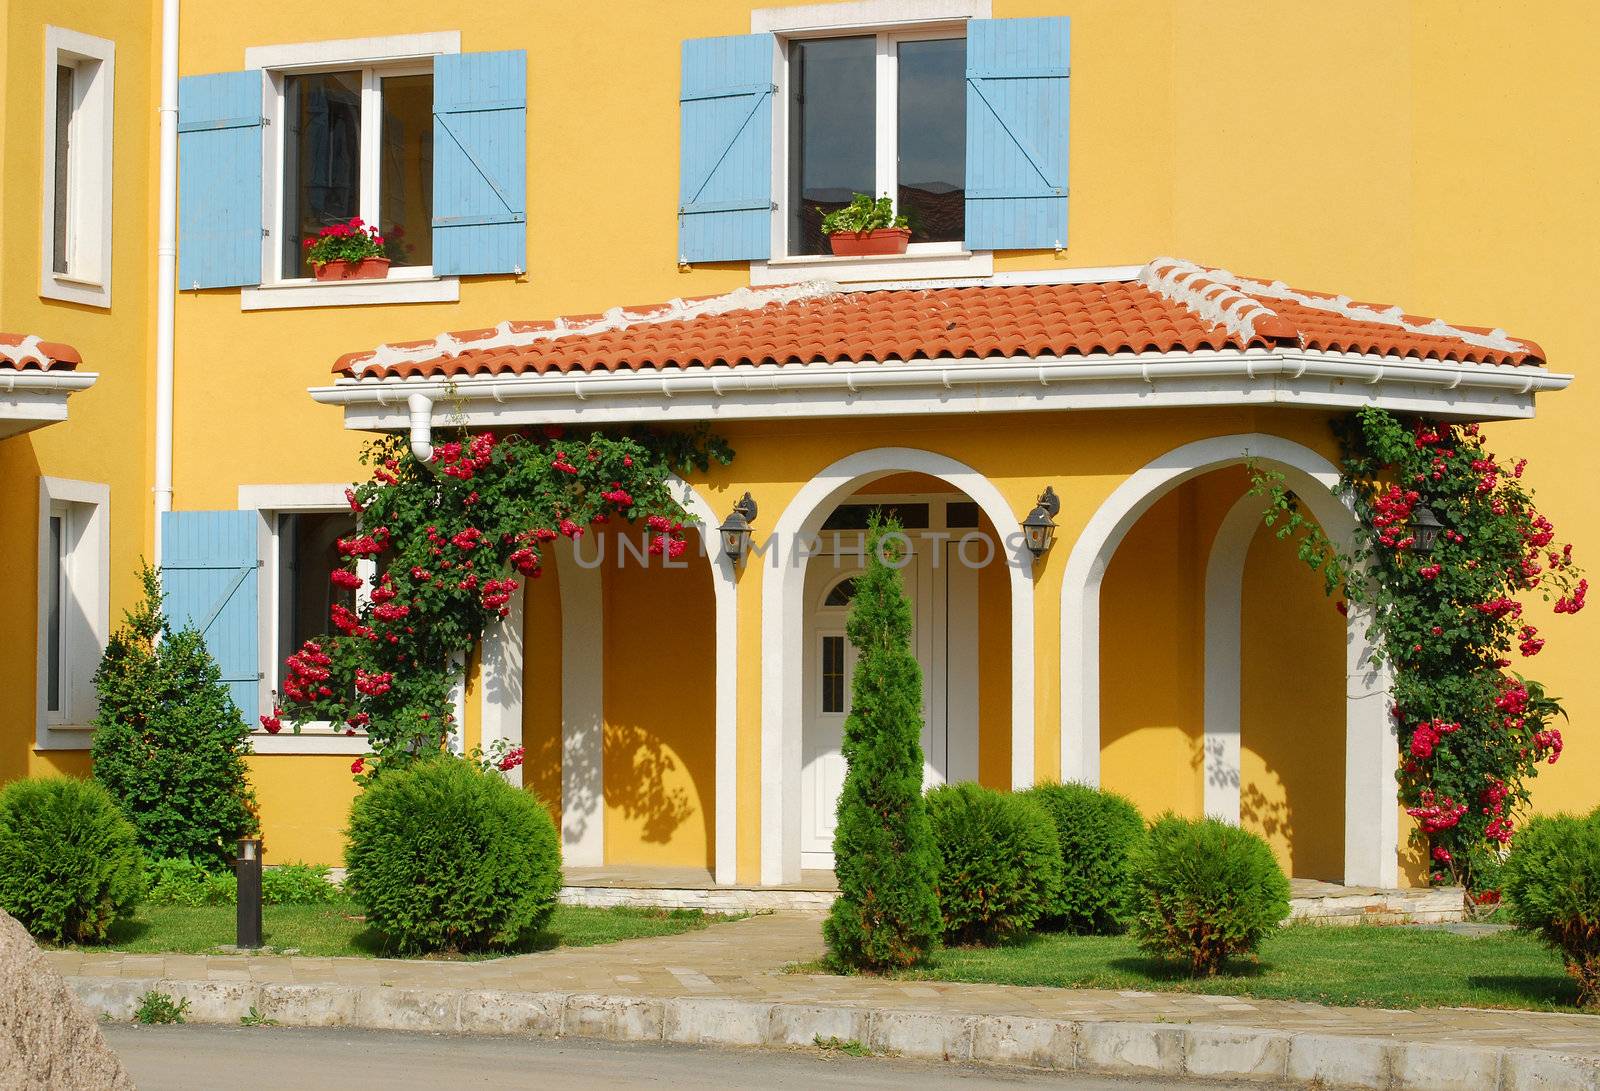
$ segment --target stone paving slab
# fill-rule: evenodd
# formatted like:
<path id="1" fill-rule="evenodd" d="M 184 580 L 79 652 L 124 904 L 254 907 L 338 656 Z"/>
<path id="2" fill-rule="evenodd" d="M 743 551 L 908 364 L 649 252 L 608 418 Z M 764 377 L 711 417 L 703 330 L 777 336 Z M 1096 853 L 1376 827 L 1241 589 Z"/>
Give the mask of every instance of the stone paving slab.
<path id="1" fill-rule="evenodd" d="M 694 933 L 474 962 L 242 956 L 170 956 L 71 951 L 49 952 L 52 966 L 68 978 L 93 1010 L 128 1019 L 139 995 L 151 987 L 190 999 L 194 1021 L 236 1022 L 250 1007 L 287 1025 L 341 1025 L 489 1034 L 556 1034 L 744 1046 L 805 1046 L 816 1036 L 856 1040 L 901 1055 L 1133 1075 L 1173 1074 L 1234 1080 L 1319 1081 L 1325 1087 L 1424 1088 L 1567 1088 L 1600 1091 L 1600 1017 L 1558 1013 L 1452 1009 L 1400 1011 L 1166 992 L 1049 989 L 782 973 L 785 964 L 815 960 L 822 953 L 819 913 L 780 913 L 721 924 Z"/>

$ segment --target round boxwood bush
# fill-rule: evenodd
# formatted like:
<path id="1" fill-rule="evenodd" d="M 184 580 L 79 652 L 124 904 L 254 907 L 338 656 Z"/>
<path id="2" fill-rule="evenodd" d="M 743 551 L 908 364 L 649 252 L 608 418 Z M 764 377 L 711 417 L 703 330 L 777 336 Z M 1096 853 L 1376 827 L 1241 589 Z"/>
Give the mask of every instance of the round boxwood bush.
<path id="1" fill-rule="evenodd" d="M 933 788 L 926 797 L 938 858 L 937 890 L 945 942 L 957 945 L 994 944 L 1026 932 L 1049 910 L 1057 896 L 1060 876 L 1060 848 L 1052 820 L 1036 803 L 1021 795 L 996 791 L 971 782 Z"/>
<path id="2" fill-rule="evenodd" d="M 455 757 L 443 756 L 379 775 L 353 803 L 347 835 L 345 889 L 365 911 L 367 919 L 398 953 L 472 952 L 515 944 L 543 929 L 553 910 L 562 877 L 558 836 L 548 812 L 534 796 L 510 785 L 503 777 Z"/>
<path id="3" fill-rule="evenodd" d="M 1145 824 L 1135 804 L 1118 794 L 1075 783 L 1046 783 L 1025 791 L 1024 796 L 1038 804 L 1053 820 L 1061 847 L 1062 873 L 1058 896 L 1044 923 L 1079 934 L 1114 934 L 1124 930 L 1132 910 L 1132 878 L 1129 853 L 1144 838 Z"/>
<path id="4" fill-rule="evenodd" d="M 135 830 L 103 787 L 94 782 L 65 776 L 17 780 L 0 791 L 0 905 L 38 939 L 53 943 L 85 943 L 103 940 L 112 922 L 132 908 L 141 894 L 143 866 Z"/>
<path id="5" fill-rule="evenodd" d="M 1600 1006 L 1600 808 L 1586 817 L 1567 815 L 1536 817 L 1515 836 L 1500 877 L 1512 920 L 1521 928 L 1533 932 L 1562 954 L 1569 973 L 1578 982 L 1580 1006 Z"/>
<path id="6" fill-rule="evenodd" d="M 1215 819 L 1188 820 L 1167 813 L 1154 822 L 1143 841 L 1132 852 L 1136 908 L 1131 926 L 1139 947 L 1156 956 L 1184 960 L 1194 976 L 1215 974 L 1226 958 L 1254 952 L 1264 938 L 1289 914 L 1289 883 L 1263 837 Z"/>

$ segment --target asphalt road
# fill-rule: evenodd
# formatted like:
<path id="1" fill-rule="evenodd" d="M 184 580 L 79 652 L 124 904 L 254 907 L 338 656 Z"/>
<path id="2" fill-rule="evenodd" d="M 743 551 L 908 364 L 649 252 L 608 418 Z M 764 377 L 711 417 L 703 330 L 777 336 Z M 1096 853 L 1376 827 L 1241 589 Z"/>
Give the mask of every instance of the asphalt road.
<path id="1" fill-rule="evenodd" d="M 281 1089 L 342 1091 L 450 1088 L 641 1088 L 688 1087 L 707 1089 L 760 1087 L 763 1091 L 804 1091 L 952 1087 L 967 1091 L 1045 1087 L 1098 1091 L 1129 1091 L 1152 1084 L 1092 1077 L 1063 1077 L 954 1065 L 940 1065 L 809 1051 L 718 1050 L 698 1047 L 609 1043 L 578 1039 L 553 1040 L 455 1037 L 391 1032 L 189 1025 L 161 1027 L 101 1024 L 107 1041 L 121 1056 L 141 1091 L 183 1091 Z M 1224 1085 L 1163 1082 L 1161 1088 L 1214 1089 Z"/>

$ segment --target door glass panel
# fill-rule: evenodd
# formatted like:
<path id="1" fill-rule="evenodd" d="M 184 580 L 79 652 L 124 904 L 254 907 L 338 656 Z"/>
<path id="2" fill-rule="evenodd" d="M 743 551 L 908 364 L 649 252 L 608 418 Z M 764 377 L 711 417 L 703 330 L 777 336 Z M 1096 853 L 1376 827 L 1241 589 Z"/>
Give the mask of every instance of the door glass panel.
<path id="1" fill-rule="evenodd" d="M 303 239 L 314 238 L 322 227 L 347 221 L 359 215 L 361 184 L 361 72 L 351 71 L 285 77 L 283 274 L 285 278 L 309 277 L 312 273 L 304 258 Z"/>
<path id="2" fill-rule="evenodd" d="M 433 78 L 431 73 L 383 78 L 381 84 L 383 111 L 380 170 L 380 231 L 383 236 L 386 255 L 395 266 L 431 266 L 431 243 L 433 156 Z"/>
<path id="3" fill-rule="evenodd" d="M 50 569 L 48 573 L 46 654 L 47 664 L 47 694 L 46 707 L 49 712 L 60 712 L 62 708 L 62 630 L 63 616 L 62 587 L 64 572 L 64 518 L 53 514 L 49 518 L 48 537 L 48 554 Z"/>
<path id="4" fill-rule="evenodd" d="M 823 713 L 839 714 L 845 712 L 845 637 L 833 635 L 822 637 L 821 660 L 821 680 L 822 686 L 821 709 Z"/>
<path id="5" fill-rule="evenodd" d="M 279 523 L 280 640 L 277 659 L 280 663 L 300 648 L 304 642 L 329 631 L 331 607 L 337 603 L 354 610 L 355 592 L 331 582 L 332 571 L 344 564 L 337 548 L 338 539 L 356 533 L 355 515 L 345 512 L 307 512 L 281 515 Z"/>
<path id="6" fill-rule="evenodd" d="M 966 91 L 965 78 L 965 39 L 901 42 L 897 48 L 897 148 L 898 210 L 909 218 L 913 242 L 961 241 L 964 237 Z"/>
<path id="7" fill-rule="evenodd" d="M 871 37 L 825 39 L 796 42 L 790 48 L 790 156 L 788 252 L 799 256 L 829 253 L 828 242 L 821 232 L 822 215 L 848 204 L 853 193 L 876 195 L 876 41 Z"/>

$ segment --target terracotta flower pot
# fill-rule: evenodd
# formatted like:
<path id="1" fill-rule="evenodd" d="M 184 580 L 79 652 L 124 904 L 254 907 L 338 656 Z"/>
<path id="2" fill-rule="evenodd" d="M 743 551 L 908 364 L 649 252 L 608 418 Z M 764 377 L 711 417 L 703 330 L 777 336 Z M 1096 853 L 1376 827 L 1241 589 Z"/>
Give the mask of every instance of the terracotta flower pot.
<path id="1" fill-rule="evenodd" d="M 860 232 L 839 232 L 828 236 L 834 256 L 857 256 L 905 254 L 912 232 L 907 228 L 881 228 Z"/>
<path id="2" fill-rule="evenodd" d="M 327 262 L 315 267 L 315 278 L 319 281 L 337 281 L 357 279 L 381 279 L 386 278 L 390 263 L 389 259 L 381 257 L 369 257 L 356 262 L 352 262 L 340 260 Z"/>

